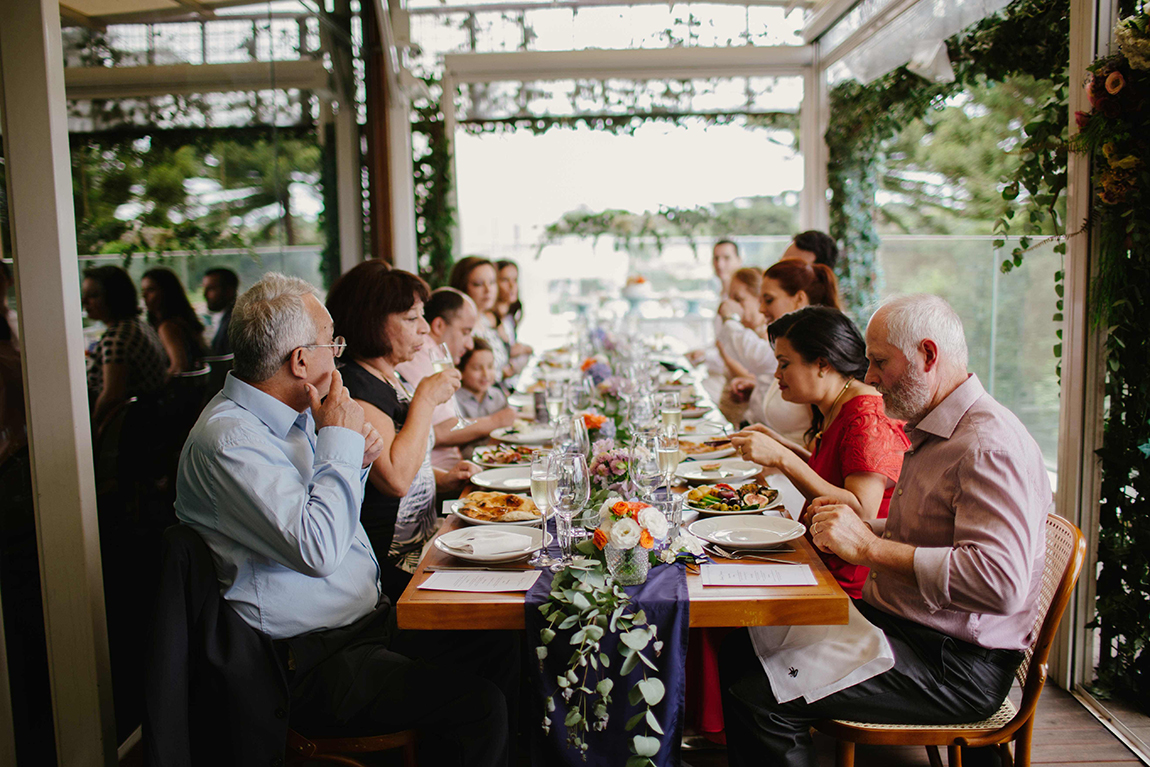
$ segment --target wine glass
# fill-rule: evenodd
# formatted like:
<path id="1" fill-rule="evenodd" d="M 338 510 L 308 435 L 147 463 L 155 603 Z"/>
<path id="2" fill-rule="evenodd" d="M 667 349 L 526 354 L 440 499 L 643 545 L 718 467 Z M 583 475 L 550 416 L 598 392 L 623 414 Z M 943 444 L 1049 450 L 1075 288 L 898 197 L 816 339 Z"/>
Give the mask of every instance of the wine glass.
<path id="1" fill-rule="evenodd" d="M 453 356 L 445 343 L 430 346 L 429 352 L 433 370 L 437 373 L 454 368 L 455 364 Z M 459 430 L 471 425 L 475 422 L 465 417 L 454 394 L 451 399 L 457 420 L 456 424 L 452 427 L 452 431 Z"/>
<path id="2" fill-rule="evenodd" d="M 660 416 L 663 430 L 670 430 L 676 437 L 681 429 L 682 412 L 679 392 L 667 392 L 658 395 Z"/>
<path id="3" fill-rule="evenodd" d="M 658 433 L 653 430 L 644 431 L 636 430 L 633 435 L 630 451 L 631 482 L 633 491 L 637 496 L 644 498 L 650 498 L 660 483 L 662 472 L 658 463 L 657 446 Z"/>
<path id="4" fill-rule="evenodd" d="M 679 455 L 680 451 L 677 430 L 667 428 L 658 433 L 656 439 L 656 445 L 658 466 L 662 473 L 669 493 L 672 486 L 672 480 L 679 463 Z"/>
<path id="5" fill-rule="evenodd" d="M 546 405 L 550 422 L 554 424 L 565 409 L 566 393 L 566 382 L 559 380 L 549 380 L 546 385 Z"/>
<path id="6" fill-rule="evenodd" d="M 550 470 L 554 475 L 554 484 L 549 492 L 550 509 L 554 515 L 562 556 L 560 563 L 552 566 L 552 570 L 558 570 L 572 562 L 575 532 L 574 517 L 586 507 L 590 496 L 590 480 L 586 456 L 579 453 L 563 453 L 553 452 L 549 464 Z"/>
<path id="7" fill-rule="evenodd" d="M 637 391 L 628 399 L 628 419 L 630 430 L 635 433 L 648 429 L 656 419 L 656 407 L 651 397 L 641 391 Z"/>
<path id="8" fill-rule="evenodd" d="M 575 413 L 587 410 L 590 406 L 592 397 L 591 392 L 591 385 L 589 380 L 586 376 L 581 376 L 569 384 L 567 392 L 568 399 L 571 410 Z"/>
<path id="9" fill-rule="evenodd" d="M 556 477 L 551 465 L 551 452 L 543 450 L 533 452 L 531 467 L 531 496 L 536 505 L 540 510 L 544 544 L 530 561 L 531 566 L 539 568 L 552 567 L 560 562 L 547 552 L 546 541 L 548 532 L 547 519 L 551 504 L 551 497 Z"/>
<path id="10" fill-rule="evenodd" d="M 589 435 L 583 417 L 564 413 L 557 417 L 553 433 L 552 444 L 554 451 L 562 453 L 577 453 L 585 456 L 589 453 L 590 445 Z"/>

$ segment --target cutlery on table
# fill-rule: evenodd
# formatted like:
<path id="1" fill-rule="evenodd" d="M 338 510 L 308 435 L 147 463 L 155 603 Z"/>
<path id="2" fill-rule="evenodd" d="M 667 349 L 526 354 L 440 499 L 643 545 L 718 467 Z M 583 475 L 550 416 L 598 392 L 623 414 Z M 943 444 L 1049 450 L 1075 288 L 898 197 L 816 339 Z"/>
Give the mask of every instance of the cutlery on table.
<path id="1" fill-rule="evenodd" d="M 751 552 L 739 552 L 729 551 L 715 544 L 712 544 L 705 548 L 725 559 L 738 560 L 749 560 L 769 562 L 778 564 L 789 565 L 800 565 L 806 563 L 789 561 L 766 556 Z"/>
<path id="2" fill-rule="evenodd" d="M 424 568 L 423 572 L 433 572 L 437 571 L 454 572 L 482 571 L 503 572 L 526 572 L 531 568 L 515 567 L 481 566 L 440 566 L 432 565 Z"/>

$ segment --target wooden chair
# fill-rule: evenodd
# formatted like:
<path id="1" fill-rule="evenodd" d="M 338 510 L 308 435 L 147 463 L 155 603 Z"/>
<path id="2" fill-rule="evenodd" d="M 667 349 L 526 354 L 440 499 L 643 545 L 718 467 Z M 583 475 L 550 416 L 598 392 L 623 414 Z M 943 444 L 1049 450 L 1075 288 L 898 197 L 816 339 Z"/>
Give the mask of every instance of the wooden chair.
<path id="1" fill-rule="evenodd" d="M 949 767 L 961 767 L 961 748 L 995 746 L 999 748 L 1003 764 L 1029 767 L 1034 718 L 1038 700 L 1047 678 L 1049 651 L 1059 624 L 1083 565 L 1085 554 L 1085 543 L 1081 531 L 1063 518 L 1050 513 L 1046 525 L 1046 555 L 1038 612 L 1035 623 L 1038 633 L 1036 641 L 1026 653 L 1016 675 L 1022 689 L 1022 700 L 1017 710 L 1008 697 L 994 716 L 979 722 L 949 725 L 903 724 L 877 724 L 843 720 L 824 720 L 815 725 L 816 729 L 838 739 L 836 759 L 837 767 L 853 767 L 855 744 L 880 745 L 926 745 L 932 767 L 941 767 L 942 763 L 938 750 L 939 746 L 947 746 Z M 1009 745 L 1012 741 L 1016 744 L 1013 759 Z"/>
<path id="2" fill-rule="evenodd" d="M 308 762 L 326 762 L 356 767 L 366 767 L 364 763 L 346 754 L 373 753 L 403 748 L 403 767 L 416 767 L 416 735 L 414 731 L 408 730 L 390 734 L 365 737 L 335 738 L 308 738 L 289 728 L 287 742 L 287 765 L 299 765 Z"/>

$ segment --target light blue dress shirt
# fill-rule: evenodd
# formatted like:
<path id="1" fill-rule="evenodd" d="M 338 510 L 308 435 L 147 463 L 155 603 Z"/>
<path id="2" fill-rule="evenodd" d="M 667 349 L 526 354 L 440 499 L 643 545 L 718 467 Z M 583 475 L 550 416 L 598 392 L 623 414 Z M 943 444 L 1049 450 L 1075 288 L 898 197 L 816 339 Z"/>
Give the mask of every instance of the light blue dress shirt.
<path id="1" fill-rule="evenodd" d="M 349 624 L 374 609 L 381 598 L 378 562 L 359 519 L 367 471 L 361 468 L 364 448 L 363 435 L 342 427 L 324 427 L 317 436 L 311 411 L 300 412 L 229 374 L 222 391 L 209 403 L 190 432 L 178 465 L 176 516 L 202 534 L 213 554 L 222 594 L 248 624 L 276 639 Z"/>

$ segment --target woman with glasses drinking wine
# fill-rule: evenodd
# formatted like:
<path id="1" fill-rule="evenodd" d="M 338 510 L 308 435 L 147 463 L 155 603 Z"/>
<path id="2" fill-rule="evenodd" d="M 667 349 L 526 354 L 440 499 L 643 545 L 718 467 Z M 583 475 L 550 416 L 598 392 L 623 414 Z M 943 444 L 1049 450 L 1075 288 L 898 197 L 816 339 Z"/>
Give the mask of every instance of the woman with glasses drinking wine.
<path id="1" fill-rule="evenodd" d="M 452 367 L 424 378 L 413 390 L 394 367 L 410 359 L 427 343 L 428 325 L 423 316 L 423 305 L 430 295 L 426 282 L 411 273 L 390 269 L 383 261 L 365 261 L 343 275 L 328 294 L 327 306 L 337 330 L 346 340 L 346 353 L 341 371 L 345 385 L 383 440 L 386 448 L 371 466 L 360 518 L 381 566 L 382 589 L 394 600 L 398 599 L 415 568 L 424 543 L 432 537 L 435 527 L 436 475 L 429 458 L 433 444 L 432 413 L 437 406 L 449 401 L 460 384 L 460 373 Z"/>

